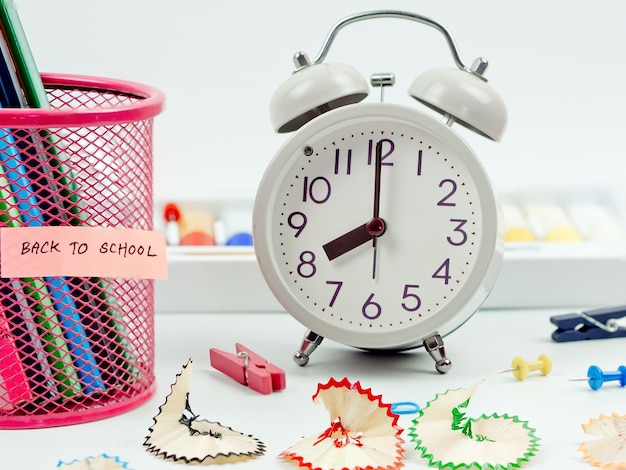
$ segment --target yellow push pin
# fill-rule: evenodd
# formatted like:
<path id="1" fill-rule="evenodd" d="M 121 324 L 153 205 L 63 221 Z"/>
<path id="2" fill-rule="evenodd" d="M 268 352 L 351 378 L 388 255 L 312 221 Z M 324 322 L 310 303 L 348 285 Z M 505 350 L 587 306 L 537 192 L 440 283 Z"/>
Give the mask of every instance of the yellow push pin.
<path id="1" fill-rule="evenodd" d="M 527 362 L 526 360 L 519 356 L 515 357 L 512 361 L 511 368 L 499 371 L 496 373 L 512 372 L 516 379 L 522 381 L 527 377 L 530 371 L 539 370 L 543 376 L 550 374 L 552 367 L 552 360 L 545 354 L 541 354 L 536 361 Z"/>

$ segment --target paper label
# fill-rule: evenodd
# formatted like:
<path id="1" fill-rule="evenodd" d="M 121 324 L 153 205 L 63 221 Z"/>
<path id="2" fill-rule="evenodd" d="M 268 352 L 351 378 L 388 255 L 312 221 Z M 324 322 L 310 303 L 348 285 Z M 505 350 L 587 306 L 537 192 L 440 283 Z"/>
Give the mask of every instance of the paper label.
<path id="1" fill-rule="evenodd" d="M 153 279 L 165 279 L 167 275 L 166 242 L 163 233 L 136 229 L 80 226 L 51 226 L 47 227 L 0 227 L 0 276 L 7 277 L 85 276 Z"/>

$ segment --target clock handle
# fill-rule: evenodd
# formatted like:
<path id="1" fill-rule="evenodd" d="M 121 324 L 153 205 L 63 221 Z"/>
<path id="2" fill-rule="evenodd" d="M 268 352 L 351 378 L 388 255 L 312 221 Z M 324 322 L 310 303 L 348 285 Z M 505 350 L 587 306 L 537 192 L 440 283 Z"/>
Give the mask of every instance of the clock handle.
<path id="1" fill-rule="evenodd" d="M 447 373 L 450 369 L 452 365 L 451 361 L 446 356 L 444 343 L 442 337 L 436 332 L 423 340 L 423 344 L 426 350 L 435 361 L 436 365 L 435 366 L 437 371 L 442 374 Z"/>
<path id="2" fill-rule="evenodd" d="M 300 348 L 294 355 L 293 358 L 296 363 L 301 366 L 305 366 L 309 361 L 309 357 L 322 342 L 324 338 L 321 336 L 310 330 L 307 330 L 302 341 Z"/>
<path id="3" fill-rule="evenodd" d="M 356 14 L 343 18 L 332 27 L 323 44 L 318 54 L 314 59 L 312 64 L 318 64 L 323 62 L 327 55 L 332 44 L 340 29 L 352 23 L 375 18 L 391 18 L 406 19 L 430 26 L 442 33 L 447 43 L 455 63 L 460 70 L 469 70 L 463 61 L 457 45 L 452 35 L 446 26 L 436 21 L 425 16 L 405 11 L 393 10 L 376 10 Z M 309 65 L 304 57 L 305 53 L 299 52 L 294 55 L 294 62 L 297 67 Z"/>

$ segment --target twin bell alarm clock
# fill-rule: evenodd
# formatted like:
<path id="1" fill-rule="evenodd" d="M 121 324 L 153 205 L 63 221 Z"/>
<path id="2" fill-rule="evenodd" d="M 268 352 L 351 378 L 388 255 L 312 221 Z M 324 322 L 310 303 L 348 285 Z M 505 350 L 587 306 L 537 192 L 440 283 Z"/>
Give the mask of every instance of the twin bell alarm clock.
<path id="1" fill-rule="evenodd" d="M 296 70 L 275 92 L 270 107 L 272 125 L 278 133 L 294 132 L 271 160 L 259 185 L 253 211 L 253 233 L 256 256 L 265 281 L 284 309 L 307 329 L 293 360 L 304 366 L 324 338 L 365 350 L 398 351 L 423 346 L 435 361 L 437 371 L 444 374 L 452 367 L 441 339 L 464 323 L 480 306 L 494 285 L 502 260 L 503 241 L 498 205 L 491 182 L 476 154 L 451 127 L 457 123 L 498 142 L 505 128 L 507 112 L 502 100 L 483 77 L 488 62 L 480 57 L 469 68 L 462 60 L 454 40 L 444 25 L 423 16 L 401 11 L 374 11 L 349 16 L 334 25 L 313 62 L 302 51 L 294 55 Z M 393 73 L 372 74 L 370 85 L 381 88 L 381 101 L 363 102 L 370 90 L 367 81 L 351 66 L 323 62 L 339 30 L 354 22 L 379 18 L 401 18 L 433 27 L 444 35 L 457 68 L 433 68 L 416 77 L 408 94 L 435 112 L 382 101 L 384 87 L 394 84 Z"/>

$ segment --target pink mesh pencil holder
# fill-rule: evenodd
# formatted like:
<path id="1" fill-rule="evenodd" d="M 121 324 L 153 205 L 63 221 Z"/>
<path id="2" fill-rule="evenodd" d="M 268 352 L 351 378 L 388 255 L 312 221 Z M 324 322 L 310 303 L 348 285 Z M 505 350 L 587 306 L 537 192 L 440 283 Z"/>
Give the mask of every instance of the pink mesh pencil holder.
<path id="1" fill-rule="evenodd" d="M 143 404 L 154 393 L 154 301 L 152 280 L 131 278 L 47 276 L 47 277 L 0 278 L 0 428 L 9 429 L 49 427 L 87 422 L 119 414 Z M 153 118 L 163 110 L 163 96 L 158 90 L 136 83 L 102 78 L 56 74 L 42 74 L 51 109 L 0 109 L 0 227 L 44 226 L 90 226 L 152 230 L 153 219 L 152 184 L 152 152 Z"/>

